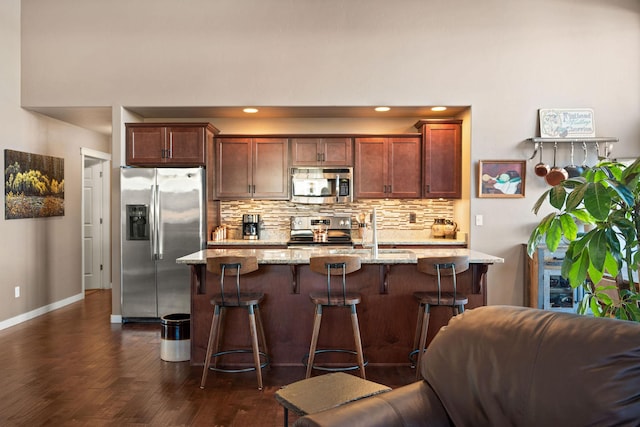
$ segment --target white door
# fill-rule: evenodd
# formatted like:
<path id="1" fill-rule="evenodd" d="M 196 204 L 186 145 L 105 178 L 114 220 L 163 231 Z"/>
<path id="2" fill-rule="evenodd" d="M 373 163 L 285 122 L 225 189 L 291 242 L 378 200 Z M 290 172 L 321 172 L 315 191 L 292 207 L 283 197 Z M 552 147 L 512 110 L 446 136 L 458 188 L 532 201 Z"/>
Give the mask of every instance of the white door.
<path id="1" fill-rule="evenodd" d="M 102 251 L 103 245 L 103 205 L 103 172 L 102 174 L 103 164 L 101 161 L 93 159 L 86 159 L 84 167 L 84 186 L 83 190 L 84 212 L 84 222 L 83 226 L 84 230 L 84 289 L 103 289 L 103 277 L 104 271 L 102 263 L 103 255 Z"/>

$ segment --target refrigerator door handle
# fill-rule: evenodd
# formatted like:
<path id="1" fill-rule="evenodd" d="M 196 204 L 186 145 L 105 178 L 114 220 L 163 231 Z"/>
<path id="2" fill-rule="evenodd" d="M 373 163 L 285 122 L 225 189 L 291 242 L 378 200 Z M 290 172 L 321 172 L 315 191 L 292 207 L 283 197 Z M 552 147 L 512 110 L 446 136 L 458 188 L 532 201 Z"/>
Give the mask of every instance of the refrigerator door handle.
<path id="1" fill-rule="evenodd" d="M 151 259 L 154 260 L 156 259 L 156 245 L 157 237 L 156 233 L 157 223 L 156 212 L 157 214 L 156 205 L 156 185 L 152 185 L 151 188 L 150 213 L 149 211 L 150 225 L 150 245 Z"/>
<path id="2" fill-rule="evenodd" d="M 156 240 L 156 260 L 163 260 L 163 247 L 164 249 L 163 240 L 163 232 L 161 212 L 161 193 L 158 186 L 156 186 L 156 214 L 157 218 L 156 225 L 156 233 L 157 231 Z"/>

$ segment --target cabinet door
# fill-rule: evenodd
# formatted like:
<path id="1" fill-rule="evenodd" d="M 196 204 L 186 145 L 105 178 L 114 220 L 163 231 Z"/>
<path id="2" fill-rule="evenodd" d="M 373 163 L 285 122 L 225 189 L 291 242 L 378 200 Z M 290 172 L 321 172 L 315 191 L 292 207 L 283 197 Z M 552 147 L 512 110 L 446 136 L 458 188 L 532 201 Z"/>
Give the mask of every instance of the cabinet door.
<path id="1" fill-rule="evenodd" d="M 352 138 L 323 138 L 321 142 L 321 148 L 322 164 L 329 166 L 353 166 L 353 157 Z"/>
<path id="2" fill-rule="evenodd" d="M 321 138 L 291 138 L 291 146 L 292 166 L 315 166 L 319 164 L 321 159 L 320 146 L 320 142 Z"/>
<path id="3" fill-rule="evenodd" d="M 253 160 L 252 164 L 253 168 L 252 187 L 253 197 L 259 199 L 288 199 L 288 140 L 285 138 L 255 138 L 253 142 Z"/>
<path id="4" fill-rule="evenodd" d="M 355 143 L 355 165 L 354 169 L 355 181 L 354 186 L 356 199 L 363 198 L 385 198 L 388 180 L 387 173 L 388 156 L 387 139 L 380 137 L 370 137 L 368 138 L 356 138 Z"/>
<path id="5" fill-rule="evenodd" d="M 462 166 L 461 125 L 453 122 L 453 124 L 426 124 L 423 129 L 424 155 L 424 178 L 423 197 L 428 198 L 461 198 L 461 170 Z"/>
<path id="6" fill-rule="evenodd" d="M 163 156 L 165 147 L 165 140 L 166 128 L 163 126 L 151 127 L 147 126 L 141 127 L 131 126 L 127 126 L 126 145 L 126 161 L 127 165 L 150 166 L 161 164 L 164 160 Z"/>
<path id="7" fill-rule="evenodd" d="M 218 138 L 216 142 L 216 194 L 218 198 L 226 198 L 239 199 L 251 197 L 252 173 L 252 140 L 249 138 Z"/>
<path id="8" fill-rule="evenodd" d="M 388 139 L 389 152 L 388 163 L 388 176 L 387 193 L 386 197 L 401 198 L 420 198 L 421 194 L 421 137 L 397 137 Z"/>
<path id="9" fill-rule="evenodd" d="M 165 154 L 166 162 L 173 165 L 198 166 L 205 166 L 205 127 L 167 127 L 167 139 Z"/>
<path id="10" fill-rule="evenodd" d="M 352 138 L 329 137 L 331 138 L 295 138 L 291 139 L 291 153 L 293 166 L 353 166 L 353 157 Z"/>

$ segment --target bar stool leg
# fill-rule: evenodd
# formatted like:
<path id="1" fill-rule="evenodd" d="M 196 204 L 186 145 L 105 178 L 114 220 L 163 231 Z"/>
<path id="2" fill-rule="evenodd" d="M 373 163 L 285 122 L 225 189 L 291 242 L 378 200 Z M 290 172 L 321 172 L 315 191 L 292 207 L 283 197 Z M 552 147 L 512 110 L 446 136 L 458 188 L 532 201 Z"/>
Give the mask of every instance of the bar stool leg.
<path id="1" fill-rule="evenodd" d="M 423 303 L 419 303 L 419 307 L 417 316 L 415 333 L 414 338 L 413 347 L 411 348 L 415 350 L 418 349 L 421 333 L 421 328 L 423 317 L 424 309 L 424 305 Z M 417 358 L 417 352 L 416 354 L 416 360 Z M 412 368 L 414 367 L 416 366 L 412 366 Z"/>
<path id="2" fill-rule="evenodd" d="M 356 309 L 356 305 L 351 305 L 351 315 L 354 338 L 357 353 L 358 363 L 360 370 L 362 379 L 366 379 L 363 350 L 361 340 L 358 318 Z"/>
<path id="3" fill-rule="evenodd" d="M 259 338 L 262 342 L 264 349 L 264 353 L 268 355 L 269 353 L 263 323 L 259 306 L 260 305 L 256 305 L 255 308 L 256 319 L 258 328 Z"/>
<path id="4" fill-rule="evenodd" d="M 258 385 L 258 389 L 262 390 L 263 388 L 260 357 L 257 331 L 256 320 L 254 310 L 254 305 L 249 305 L 248 309 L 250 328 L 250 332 L 252 344 L 255 368 L 257 376 Z"/>
<path id="5" fill-rule="evenodd" d="M 310 378 L 313 366 L 319 333 L 322 317 L 322 305 L 318 304 L 316 306 L 316 314 L 315 314 L 313 330 L 308 359 L 306 374 L 305 378 Z"/>
<path id="6" fill-rule="evenodd" d="M 201 381 L 200 388 L 204 389 L 211 361 L 211 357 L 213 353 L 213 344 L 217 339 L 220 315 L 220 308 L 217 304 L 214 308 L 214 315 L 212 319 L 209 337 L 205 359 L 204 363 L 202 376 Z"/>
<path id="7" fill-rule="evenodd" d="M 420 369 L 422 357 L 426 346 L 426 343 L 428 328 L 430 313 L 430 304 L 425 304 L 423 317 L 422 321 L 420 341 L 419 343 L 416 364 L 416 379 L 420 380 Z"/>
<path id="8" fill-rule="evenodd" d="M 217 332 L 215 336 L 215 340 L 212 354 L 217 354 L 220 350 L 220 344 L 224 335 L 225 316 L 227 312 L 227 308 L 223 306 L 219 306 L 219 316 L 217 322 Z M 216 368 L 218 367 L 218 362 L 219 358 L 215 357 L 213 361 L 213 367 Z"/>

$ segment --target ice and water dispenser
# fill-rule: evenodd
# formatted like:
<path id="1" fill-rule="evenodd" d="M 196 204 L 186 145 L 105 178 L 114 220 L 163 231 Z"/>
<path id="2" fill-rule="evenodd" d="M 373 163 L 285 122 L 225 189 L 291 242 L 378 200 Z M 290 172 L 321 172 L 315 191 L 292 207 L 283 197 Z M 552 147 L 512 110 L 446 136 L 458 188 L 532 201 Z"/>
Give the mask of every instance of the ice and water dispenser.
<path id="1" fill-rule="evenodd" d="M 127 240 L 149 240 L 149 230 L 148 205 L 137 205 L 126 205 L 127 231 Z"/>

